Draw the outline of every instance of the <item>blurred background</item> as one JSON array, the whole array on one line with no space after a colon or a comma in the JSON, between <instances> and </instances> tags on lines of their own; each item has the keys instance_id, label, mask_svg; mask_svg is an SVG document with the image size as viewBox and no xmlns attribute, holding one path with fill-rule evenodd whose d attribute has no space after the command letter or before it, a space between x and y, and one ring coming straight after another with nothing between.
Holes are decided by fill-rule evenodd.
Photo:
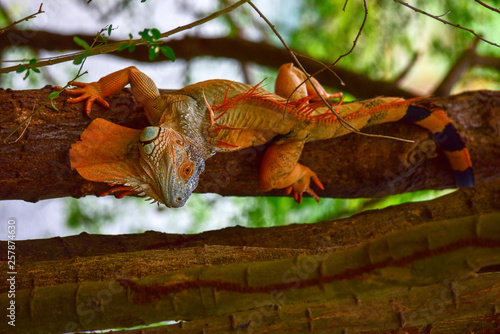
<instances>
[{"instance_id":1,"label":"blurred background","mask_svg":"<svg viewBox=\"0 0 500 334\"><path fill-rule=\"evenodd\" d=\"M152 230L174 233L193 233L237 225L258 227L297 223L309 223L346 217L367 209L380 208L405 202L430 199L452 191L443 191L428 191L371 199L323 199L319 205L312 198L305 198L300 206L289 197L222 197L215 194L193 194L185 207L174 209L149 204L141 199L129 197L119 200L112 197L98 198L90 196L81 199L63 198L30 203L22 201L0 201L1 228L0 239L7 237L7 219L16 219L17 239L28 239L70 235L82 232L110 234L135 233ZM399 87L415 95L453 94L466 90L500 88L500 48L479 40L471 33L443 23L394 1L367 1L368 13L362 32L352 52L338 62L338 66L358 75ZM103 28L112 27L110 40L128 40L131 33L135 39L146 28L155 28L164 32L192 22L232 3L226 0L174 0L141 2L137 0L52 1L43 4L44 13L16 26L16 30L8 35L8 42L1 45L1 67L12 66L33 58L42 59L54 57L81 49L76 43L63 43L71 36L93 36ZM275 26L291 48L305 55L331 63L351 49L365 17L364 1L312 0L253 1L255 4ZM187 58L178 55L174 62L161 56L154 61L145 61L126 51L116 55L93 56L85 61L84 70L88 72L80 81L91 82L114 71L133 65L150 76L160 88L180 88L188 84L209 79L227 79L255 84L266 78L266 88L272 90L277 68L238 58L241 53L253 53L252 49L228 51L224 58L215 56L221 54L208 48ZM262 45L282 46L275 34L249 5L244 5L229 14L171 37L181 44L194 37L206 39L220 38L227 39L230 48L234 39L249 41ZM468 0L435 1L411 1L407 3L442 19L470 29L487 40L499 45L500 13L494 9L500 7L500 1L476 2ZM48 85L64 85L75 76L79 67L69 62L40 68L41 73L32 73L24 80L24 73L0 74L0 88L35 89ZM4 27L39 10L40 2L31 0L1 0L0 5L0 27ZM367 87L346 87L345 95L352 100ZM40 39L49 33L50 39ZM288 56L282 63L293 60Z\"/></svg>"}]
</instances>

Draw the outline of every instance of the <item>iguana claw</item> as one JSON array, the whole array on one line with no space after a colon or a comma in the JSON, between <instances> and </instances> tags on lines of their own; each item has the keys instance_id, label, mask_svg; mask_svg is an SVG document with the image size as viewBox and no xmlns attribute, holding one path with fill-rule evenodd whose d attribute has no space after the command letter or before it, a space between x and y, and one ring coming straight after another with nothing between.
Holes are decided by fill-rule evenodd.
<instances>
[{"instance_id":1,"label":"iguana claw","mask_svg":"<svg viewBox=\"0 0 500 334\"><path fill-rule=\"evenodd\" d=\"M134 190L134 188L130 186L118 185L119 186L114 186L106 191L103 192L99 194L99 197L108 196L106 195L112 194L117 198L121 199L122 198L128 195L137 195L141 193L141 191Z\"/></svg>"},{"instance_id":2,"label":"iguana claw","mask_svg":"<svg viewBox=\"0 0 500 334\"><path fill-rule=\"evenodd\" d=\"M78 97L66 99L70 103L77 103L86 100L85 110L87 114L90 114L93 102L95 101L104 107L109 108L108 102L103 99L99 83L95 82L91 83L73 82L72 84L73 86L82 87L78 89L74 89L66 90L67 93L71 95L79 95Z\"/></svg>"},{"instance_id":3,"label":"iguana claw","mask_svg":"<svg viewBox=\"0 0 500 334\"><path fill-rule=\"evenodd\" d=\"M300 204L302 200L304 192L310 194L319 204L320 200L318 195L309 187L310 183L310 180L312 180L316 186L322 190L325 190L323 185L315 173L311 171L312 175L305 176L286 188L285 189L285 194L288 195L292 194L295 201Z\"/></svg>"}]
</instances>

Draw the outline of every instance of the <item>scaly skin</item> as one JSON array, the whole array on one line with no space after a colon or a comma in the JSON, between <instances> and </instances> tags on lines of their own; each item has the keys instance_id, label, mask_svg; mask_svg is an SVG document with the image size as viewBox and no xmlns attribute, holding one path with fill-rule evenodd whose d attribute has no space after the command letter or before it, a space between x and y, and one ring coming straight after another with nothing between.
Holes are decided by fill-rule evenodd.
<instances>
[{"instance_id":1,"label":"scaly skin","mask_svg":"<svg viewBox=\"0 0 500 334\"><path fill-rule=\"evenodd\" d=\"M68 90L69 94L78 95L67 102L86 101L86 112L90 113L93 101L108 106L103 98L116 92L129 83L136 100L143 105L151 125L141 131L123 127L101 119L94 120L82 134L81 140L72 145L70 152L71 166L88 180L119 185L105 193L122 197L129 194L149 197L170 207L181 207L196 187L206 159L218 152L231 151L272 142L264 155L260 170L260 186L265 191L284 188L287 194L291 193L299 204L305 191L319 201L318 195L310 188L310 179L318 188L324 189L315 173L298 162L305 142L341 136L350 132L337 119L318 97L314 84L319 94L328 99L338 97L338 94L329 95L315 79L301 86L290 96L294 89L307 77L291 64L285 64L279 70L274 94L262 88L225 80L211 80L194 84L161 96L152 80L133 66L116 72L93 83L74 83L80 89ZM429 130L438 138L445 138L441 145L449 159L459 186L472 186L474 182L470 160L466 149L451 122L443 111L418 102L419 99L405 100L398 98L377 98L368 100L341 104L337 102L332 105L342 117L356 128L400 120L415 123Z\"/></svg>"}]
</instances>

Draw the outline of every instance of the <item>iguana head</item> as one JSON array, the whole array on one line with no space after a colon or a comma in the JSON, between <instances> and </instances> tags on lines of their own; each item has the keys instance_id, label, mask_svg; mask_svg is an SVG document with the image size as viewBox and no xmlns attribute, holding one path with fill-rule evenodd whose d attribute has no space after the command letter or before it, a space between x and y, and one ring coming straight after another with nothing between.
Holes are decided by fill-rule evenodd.
<instances>
[{"instance_id":1,"label":"iguana head","mask_svg":"<svg viewBox=\"0 0 500 334\"><path fill-rule=\"evenodd\" d=\"M199 176L204 170L204 162L207 157L206 152L190 138L166 126L149 126L142 130L131 129L100 119L95 119L85 130L81 136L81 140L72 145L70 152L71 167L76 170L86 179L93 181L125 185L132 192L140 196L148 197L169 207L179 207L183 206L197 185Z\"/></svg>"},{"instance_id":2,"label":"iguana head","mask_svg":"<svg viewBox=\"0 0 500 334\"><path fill-rule=\"evenodd\" d=\"M192 140L178 132L168 127L156 126L149 126L142 131L139 138L140 163L142 168L147 174L150 180L147 185L140 188L150 197L159 202L163 203L169 207L179 207L183 206L198 184L199 176L203 171L205 166L205 158L204 153Z\"/></svg>"}]
</instances>

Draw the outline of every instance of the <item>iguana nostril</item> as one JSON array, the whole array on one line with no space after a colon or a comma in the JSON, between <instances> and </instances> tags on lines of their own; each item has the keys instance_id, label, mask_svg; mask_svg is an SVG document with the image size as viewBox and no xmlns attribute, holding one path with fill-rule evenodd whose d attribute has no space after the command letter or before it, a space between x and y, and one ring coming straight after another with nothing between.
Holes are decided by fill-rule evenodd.
<instances>
[{"instance_id":1,"label":"iguana nostril","mask_svg":"<svg viewBox=\"0 0 500 334\"><path fill-rule=\"evenodd\" d=\"M183 200L183 198L179 196L179 197L176 198L176 202L182 202Z\"/></svg>"}]
</instances>

